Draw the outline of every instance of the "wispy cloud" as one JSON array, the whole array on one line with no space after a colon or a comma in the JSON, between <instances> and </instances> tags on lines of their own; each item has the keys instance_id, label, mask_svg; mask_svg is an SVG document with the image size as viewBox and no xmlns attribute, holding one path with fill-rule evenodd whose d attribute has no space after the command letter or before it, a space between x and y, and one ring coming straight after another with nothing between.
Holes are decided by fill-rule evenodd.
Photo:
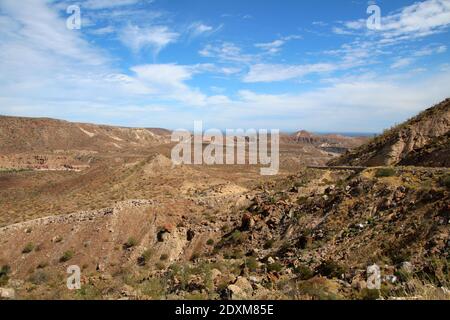
<instances>
[{"instance_id":1,"label":"wispy cloud","mask_svg":"<svg viewBox=\"0 0 450 320\"><path fill-rule=\"evenodd\" d=\"M381 20L381 26L380 30L372 31L368 30L366 26L366 20L362 19L354 21L350 21L344 22L340 27L334 27L334 32L340 34L351 34L355 31L362 31L373 36L379 36L382 43L391 43L413 39L431 35L446 30L450 25L450 2L447 0L425 0L427 1L417 2L409 6L403 8L397 12L382 15Z\"/></svg>"},{"instance_id":2,"label":"wispy cloud","mask_svg":"<svg viewBox=\"0 0 450 320\"><path fill-rule=\"evenodd\" d=\"M252 65L248 73L244 76L243 81L246 82L269 82L282 81L301 77L309 74L316 73L325 73L330 72L336 69L336 66L332 64L318 63L319 64L295 65L266 64L260 64Z\"/></svg>"},{"instance_id":3,"label":"wispy cloud","mask_svg":"<svg viewBox=\"0 0 450 320\"><path fill-rule=\"evenodd\" d=\"M192 39L201 36L208 36L220 30L223 26L224 25L219 25L218 27L214 27L203 23L199 21L195 22L194 22L188 26L188 30L189 38Z\"/></svg>"},{"instance_id":4,"label":"wispy cloud","mask_svg":"<svg viewBox=\"0 0 450 320\"><path fill-rule=\"evenodd\" d=\"M123 44L132 49L136 53L143 49L147 48L151 48L155 56L165 47L171 43L173 43L179 38L179 34L170 30L167 26L157 26L141 27L134 25L130 24L125 27L119 32L119 38Z\"/></svg>"},{"instance_id":5,"label":"wispy cloud","mask_svg":"<svg viewBox=\"0 0 450 320\"><path fill-rule=\"evenodd\" d=\"M294 39L297 40L303 38L299 35L290 35L292 36L282 37L271 42L263 43L259 43L255 44L255 47L259 48L265 51L270 54L275 54L281 51L283 46L289 41Z\"/></svg>"}]
</instances>

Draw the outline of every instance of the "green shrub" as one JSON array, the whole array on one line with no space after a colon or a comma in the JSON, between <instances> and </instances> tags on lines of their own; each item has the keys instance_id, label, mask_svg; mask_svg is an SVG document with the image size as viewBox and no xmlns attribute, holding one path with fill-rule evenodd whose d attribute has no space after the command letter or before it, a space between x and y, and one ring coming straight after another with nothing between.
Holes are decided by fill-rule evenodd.
<instances>
[{"instance_id":1,"label":"green shrub","mask_svg":"<svg viewBox=\"0 0 450 320\"><path fill-rule=\"evenodd\" d=\"M258 267L258 263L255 257L250 257L246 259L245 264L248 269L253 272L255 272L256 271Z\"/></svg>"},{"instance_id":2,"label":"green shrub","mask_svg":"<svg viewBox=\"0 0 450 320\"><path fill-rule=\"evenodd\" d=\"M376 177L389 177L394 176L396 172L395 171L393 168L380 168L379 170L378 168L375 174Z\"/></svg>"},{"instance_id":3,"label":"green shrub","mask_svg":"<svg viewBox=\"0 0 450 320\"><path fill-rule=\"evenodd\" d=\"M40 285L45 283L48 282L49 278L48 274L44 271L42 270L37 270L37 271L33 273L33 274L29 279L30 282L36 285Z\"/></svg>"},{"instance_id":4,"label":"green shrub","mask_svg":"<svg viewBox=\"0 0 450 320\"><path fill-rule=\"evenodd\" d=\"M267 269L269 272L276 271L274 272L279 272L283 269L283 265L282 264L278 262L275 262L267 265Z\"/></svg>"},{"instance_id":5,"label":"green shrub","mask_svg":"<svg viewBox=\"0 0 450 320\"><path fill-rule=\"evenodd\" d=\"M239 230L235 230L231 235L231 237L230 237L233 242L236 243L240 242L242 239L242 234Z\"/></svg>"},{"instance_id":6,"label":"green shrub","mask_svg":"<svg viewBox=\"0 0 450 320\"><path fill-rule=\"evenodd\" d=\"M440 181L442 186L447 188L450 189L450 174L448 174L446 175L442 177L441 176L441 181Z\"/></svg>"},{"instance_id":7,"label":"green shrub","mask_svg":"<svg viewBox=\"0 0 450 320\"><path fill-rule=\"evenodd\" d=\"M6 285L8 283L9 277L10 276L8 276L11 270L10 266L8 265L3 265L0 269L0 286Z\"/></svg>"},{"instance_id":8,"label":"green shrub","mask_svg":"<svg viewBox=\"0 0 450 320\"><path fill-rule=\"evenodd\" d=\"M169 256L167 254L163 254L160 256L160 260L162 261L166 261L167 260Z\"/></svg>"},{"instance_id":9,"label":"green shrub","mask_svg":"<svg viewBox=\"0 0 450 320\"><path fill-rule=\"evenodd\" d=\"M340 278L342 274L346 272L345 268L336 262L331 260L329 260L322 262L318 267L316 271L319 275L329 278Z\"/></svg>"},{"instance_id":10,"label":"green shrub","mask_svg":"<svg viewBox=\"0 0 450 320\"><path fill-rule=\"evenodd\" d=\"M124 249L132 248L132 247L136 246L138 242L137 241L134 237L130 237L124 245Z\"/></svg>"},{"instance_id":11,"label":"green shrub","mask_svg":"<svg viewBox=\"0 0 450 320\"><path fill-rule=\"evenodd\" d=\"M206 244L210 246L214 245L214 240L212 239L208 239L206 243Z\"/></svg>"},{"instance_id":12,"label":"green shrub","mask_svg":"<svg viewBox=\"0 0 450 320\"><path fill-rule=\"evenodd\" d=\"M29 243L23 248L22 253L24 254L29 253L33 251L35 247L34 244L30 243Z\"/></svg>"},{"instance_id":13,"label":"green shrub","mask_svg":"<svg viewBox=\"0 0 450 320\"><path fill-rule=\"evenodd\" d=\"M60 262L66 262L72 259L74 255L74 252L70 250L69 250L65 252L64 252L62 256L60 258Z\"/></svg>"},{"instance_id":14,"label":"green shrub","mask_svg":"<svg viewBox=\"0 0 450 320\"><path fill-rule=\"evenodd\" d=\"M137 262L138 260L138 265L143 266L147 264L153 254L153 250L149 249L148 249L144 251L140 257L138 257Z\"/></svg>"},{"instance_id":15,"label":"green shrub","mask_svg":"<svg viewBox=\"0 0 450 320\"><path fill-rule=\"evenodd\" d=\"M267 250L268 249L272 248L275 241L272 239L268 240L267 240L263 246L263 248Z\"/></svg>"},{"instance_id":16,"label":"green shrub","mask_svg":"<svg viewBox=\"0 0 450 320\"><path fill-rule=\"evenodd\" d=\"M360 299L363 300L376 300L380 298L380 290L376 289L373 289L363 288L360 294Z\"/></svg>"},{"instance_id":17,"label":"green shrub","mask_svg":"<svg viewBox=\"0 0 450 320\"><path fill-rule=\"evenodd\" d=\"M314 271L309 268L303 265L299 265L301 266L295 268L294 270L300 280L308 280L314 277Z\"/></svg>"}]
</instances>

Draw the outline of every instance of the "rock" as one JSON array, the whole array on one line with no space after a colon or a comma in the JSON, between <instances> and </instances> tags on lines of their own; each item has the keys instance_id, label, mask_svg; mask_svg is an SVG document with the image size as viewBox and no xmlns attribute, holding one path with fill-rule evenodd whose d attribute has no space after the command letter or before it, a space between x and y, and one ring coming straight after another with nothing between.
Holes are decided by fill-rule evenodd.
<instances>
[{"instance_id":1,"label":"rock","mask_svg":"<svg viewBox=\"0 0 450 320\"><path fill-rule=\"evenodd\" d=\"M11 288L0 288L0 298L2 299L6 299L10 300L15 299L15 290Z\"/></svg>"},{"instance_id":2,"label":"rock","mask_svg":"<svg viewBox=\"0 0 450 320\"><path fill-rule=\"evenodd\" d=\"M249 281L246 278L242 277L238 277L238 278L234 284L228 286L229 295L232 300L245 300L250 298L253 292L253 288Z\"/></svg>"},{"instance_id":3,"label":"rock","mask_svg":"<svg viewBox=\"0 0 450 320\"><path fill-rule=\"evenodd\" d=\"M253 228L255 224L255 222L253 218L250 214L246 213L245 213L242 218L241 225L242 230L249 230Z\"/></svg>"},{"instance_id":4,"label":"rock","mask_svg":"<svg viewBox=\"0 0 450 320\"><path fill-rule=\"evenodd\" d=\"M407 273L412 273L414 270L414 268L411 262L407 261L403 262L402 261L401 268L402 270Z\"/></svg>"},{"instance_id":5,"label":"rock","mask_svg":"<svg viewBox=\"0 0 450 320\"><path fill-rule=\"evenodd\" d=\"M239 209L246 209L250 207L253 203L247 196L240 196L238 200L236 202L235 207Z\"/></svg>"},{"instance_id":6,"label":"rock","mask_svg":"<svg viewBox=\"0 0 450 320\"><path fill-rule=\"evenodd\" d=\"M191 241L195 236L195 231L194 231L190 229L187 231L187 241Z\"/></svg>"},{"instance_id":7,"label":"rock","mask_svg":"<svg viewBox=\"0 0 450 320\"><path fill-rule=\"evenodd\" d=\"M244 277L240 277L239 276L234 284L244 291L246 294L251 295L253 291L253 288L250 282Z\"/></svg>"},{"instance_id":8,"label":"rock","mask_svg":"<svg viewBox=\"0 0 450 320\"><path fill-rule=\"evenodd\" d=\"M384 280L385 282L393 284L397 282L398 278L394 275L386 275L384 278Z\"/></svg>"},{"instance_id":9,"label":"rock","mask_svg":"<svg viewBox=\"0 0 450 320\"><path fill-rule=\"evenodd\" d=\"M270 256L267 260L268 263L271 264L275 263L275 260L271 257Z\"/></svg>"},{"instance_id":10,"label":"rock","mask_svg":"<svg viewBox=\"0 0 450 320\"><path fill-rule=\"evenodd\" d=\"M214 269L211 270L211 279L214 281L219 278L222 274L223 273L219 270L214 268Z\"/></svg>"},{"instance_id":11,"label":"rock","mask_svg":"<svg viewBox=\"0 0 450 320\"><path fill-rule=\"evenodd\" d=\"M235 285L229 285L227 289L228 289L229 293L229 298L230 296L231 300L243 300L247 299L247 297L242 289Z\"/></svg>"}]
</instances>

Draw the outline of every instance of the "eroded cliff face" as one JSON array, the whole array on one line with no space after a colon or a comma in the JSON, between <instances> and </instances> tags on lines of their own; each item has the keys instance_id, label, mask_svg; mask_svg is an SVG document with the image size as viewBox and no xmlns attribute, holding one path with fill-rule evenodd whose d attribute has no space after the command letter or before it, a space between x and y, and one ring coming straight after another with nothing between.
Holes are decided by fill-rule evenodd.
<instances>
[{"instance_id":1,"label":"eroded cliff face","mask_svg":"<svg viewBox=\"0 0 450 320\"><path fill-rule=\"evenodd\" d=\"M397 165L404 159L409 157L416 152L431 143L437 138L446 135L450 129L450 99L447 99L439 104L423 112L416 117L396 127L377 137L368 143L352 151L347 153L341 157L330 162L331 165L365 165L370 166L393 165Z\"/></svg>"}]
</instances>

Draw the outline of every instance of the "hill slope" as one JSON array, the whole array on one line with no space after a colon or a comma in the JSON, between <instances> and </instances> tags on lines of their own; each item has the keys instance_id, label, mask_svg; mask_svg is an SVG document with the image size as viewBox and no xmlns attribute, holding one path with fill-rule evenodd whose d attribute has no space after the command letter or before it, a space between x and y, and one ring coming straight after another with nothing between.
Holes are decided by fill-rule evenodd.
<instances>
[{"instance_id":1,"label":"hill slope","mask_svg":"<svg viewBox=\"0 0 450 320\"><path fill-rule=\"evenodd\" d=\"M162 129L147 129L129 128L79 123L74 123L66 121L44 118L32 118L0 116L0 142L2 154L24 152L40 152L60 150L87 150L103 152L106 151L117 151L123 148L127 149L132 148L140 148L157 143L168 141L170 138L170 132Z\"/></svg>"},{"instance_id":2,"label":"hill slope","mask_svg":"<svg viewBox=\"0 0 450 320\"><path fill-rule=\"evenodd\" d=\"M440 103L426 110L415 117L375 138L368 143L329 162L329 165L375 166L405 164L412 164L420 166L448 166L448 161L445 155L448 149L448 141L450 126L450 99L446 99Z\"/></svg>"}]
</instances>

